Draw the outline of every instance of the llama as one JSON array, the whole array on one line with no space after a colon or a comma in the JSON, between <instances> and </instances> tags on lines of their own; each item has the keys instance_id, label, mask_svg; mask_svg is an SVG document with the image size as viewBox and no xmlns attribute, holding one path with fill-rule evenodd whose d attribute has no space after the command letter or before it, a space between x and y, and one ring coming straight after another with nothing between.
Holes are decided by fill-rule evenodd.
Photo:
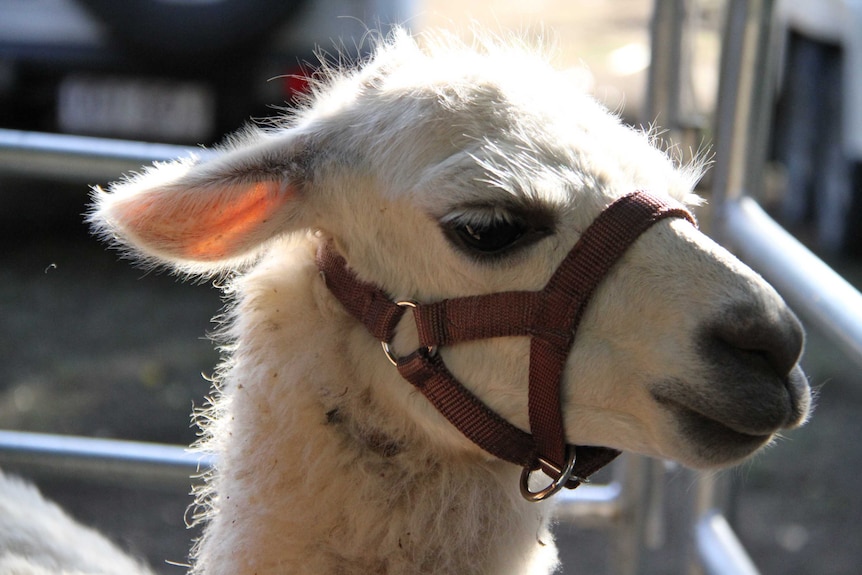
<instances>
[{"instance_id":1,"label":"llama","mask_svg":"<svg viewBox=\"0 0 862 575\"><path fill-rule=\"evenodd\" d=\"M76 522L55 504L45 500L34 486L0 472L0 575L154 575L145 565L129 556L99 533Z\"/></svg>"},{"instance_id":2,"label":"llama","mask_svg":"<svg viewBox=\"0 0 862 575\"><path fill-rule=\"evenodd\" d=\"M734 465L807 417L811 394L798 362L804 338L799 323L770 285L693 227L682 204L696 204L697 167L679 167L644 134L626 127L538 54L516 42L482 38L471 46L441 34L419 41L397 31L357 70L327 70L299 110L267 127L248 129L212 155L156 165L96 193L91 220L98 232L140 261L196 277L220 277L229 303L220 337L224 353L210 406L196 414L204 432L199 447L218 458L192 512L205 528L193 551L193 574L547 574L557 568L557 553L548 527L549 507L538 466L548 473L552 490L575 486L620 449L673 460L698 469ZM565 455L515 465L472 435L405 374L408 358L444 367L497 427L521 437L555 436L533 423L532 342L547 336L536 327L449 343L429 340L418 318L438 303L499 294L542 294L596 221L638 189L670 211L639 232L602 274L581 311L569 343L551 399L560 403L559 421ZM404 312L389 318L388 335L375 334L340 295L342 280ZM577 454L598 454L584 470Z\"/></svg>"}]
</instances>

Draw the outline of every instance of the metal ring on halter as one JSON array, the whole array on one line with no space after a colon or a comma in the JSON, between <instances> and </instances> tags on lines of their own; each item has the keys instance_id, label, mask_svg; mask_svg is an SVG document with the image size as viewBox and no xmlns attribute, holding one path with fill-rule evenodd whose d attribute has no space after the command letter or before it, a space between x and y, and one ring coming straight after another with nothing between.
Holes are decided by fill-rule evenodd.
<instances>
[{"instance_id":1,"label":"metal ring on halter","mask_svg":"<svg viewBox=\"0 0 862 575\"><path fill-rule=\"evenodd\" d=\"M562 489L573 477L573 472L576 460L576 450L572 445L567 448L567 457L564 468L560 470L554 465L544 459L539 458L540 463L552 469L560 475L542 490L535 492L531 491L529 487L529 478L534 470L524 466L521 474L520 483L520 488L522 496L529 501L541 501L553 495ZM574 477L575 480L581 483L586 483L584 479Z\"/></svg>"},{"instance_id":2,"label":"metal ring on halter","mask_svg":"<svg viewBox=\"0 0 862 575\"><path fill-rule=\"evenodd\" d=\"M394 354L389 343L390 342L382 341L381 343L383 351L387 358L393 366L397 366L399 358ZM410 301L399 301L394 304L401 307L417 308L417 303ZM425 348L429 355L434 355L437 350L437 346L430 346Z\"/></svg>"}]
</instances>

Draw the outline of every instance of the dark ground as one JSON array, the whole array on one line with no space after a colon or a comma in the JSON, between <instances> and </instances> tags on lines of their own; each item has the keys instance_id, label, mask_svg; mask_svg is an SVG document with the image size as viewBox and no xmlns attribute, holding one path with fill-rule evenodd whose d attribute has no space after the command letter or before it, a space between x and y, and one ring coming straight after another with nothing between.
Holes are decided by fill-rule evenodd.
<instances>
[{"instance_id":1,"label":"dark ground","mask_svg":"<svg viewBox=\"0 0 862 575\"><path fill-rule=\"evenodd\" d=\"M80 223L86 188L0 180L3 202L0 269L0 428L187 444L196 437L188 419L193 405L201 405L209 387L201 374L211 373L217 357L205 335L221 305L215 288L180 283L166 274L146 274L121 261L88 235ZM730 472L737 490L731 515L737 532L764 575L857 574L862 568L862 499L857 486L862 469L862 383L858 368L834 352L829 344L812 333L804 364L820 396L813 420L743 466ZM179 575L183 570L164 561L184 562L190 534L182 523L188 499L183 488L173 492L135 487L123 488L84 481L39 479L41 488L86 523L95 525L133 552L147 557L162 573ZM601 572L607 536L564 526L559 529L566 574ZM671 522L667 549L647 555L644 573L683 573L681 553L685 535ZM692 497L691 475L680 470L667 475L669 518L678 515L679 500ZM858 264L846 268L858 276Z\"/></svg>"}]
</instances>

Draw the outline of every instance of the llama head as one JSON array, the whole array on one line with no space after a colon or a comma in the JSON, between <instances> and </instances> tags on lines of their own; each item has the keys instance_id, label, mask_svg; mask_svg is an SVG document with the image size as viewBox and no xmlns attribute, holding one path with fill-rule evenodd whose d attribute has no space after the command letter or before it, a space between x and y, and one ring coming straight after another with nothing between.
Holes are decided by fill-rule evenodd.
<instances>
[{"instance_id":1,"label":"llama head","mask_svg":"<svg viewBox=\"0 0 862 575\"><path fill-rule=\"evenodd\" d=\"M128 246L139 257L197 275L245 268L259 258L278 257L278 237L312 231L331 242L361 279L374 283L396 299L432 302L461 296L542 288L589 224L614 200L638 188L691 203L697 169L676 167L644 134L630 129L575 87L570 77L523 48L489 40L474 49L451 39L429 39L425 47L399 32L358 71L331 71L300 110L271 129L249 130L211 157L158 165L97 194L92 220L101 232ZM750 454L781 430L802 424L809 409L809 388L797 364L804 338L799 324L777 294L762 279L684 220L662 220L641 236L601 282L586 311L567 363L562 389L566 434L570 443L605 446L678 460L694 467L724 466ZM524 336L462 343L439 351L451 371L481 400L510 422L527 431L528 341ZM405 391L401 405L433 441L450 442L446 449L476 449L450 430L435 411ZM391 346L406 351L416 347L415 327L405 318ZM389 366L382 354L372 361L376 376ZM393 374L392 385L410 386Z\"/></svg>"}]
</instances>

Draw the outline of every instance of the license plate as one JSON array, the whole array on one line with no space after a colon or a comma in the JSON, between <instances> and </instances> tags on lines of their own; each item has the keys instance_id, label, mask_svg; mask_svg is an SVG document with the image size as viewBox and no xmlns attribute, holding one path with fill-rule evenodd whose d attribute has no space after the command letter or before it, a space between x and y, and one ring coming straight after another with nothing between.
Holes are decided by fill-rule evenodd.
<instances>
[{"instance_id":1,"label":"license plate","mask_svg":"<svg viewBox=\"0 0 862 575\"><path fill-rule=\"evenodd\" d=\"M174 82L160 80L69 76L60 83L58 98L58 126L61 131L71 133L148 140L195 143L211 139L214 129L215 99L208 87L192 82Z\"/></svg>"}]
</instances>

